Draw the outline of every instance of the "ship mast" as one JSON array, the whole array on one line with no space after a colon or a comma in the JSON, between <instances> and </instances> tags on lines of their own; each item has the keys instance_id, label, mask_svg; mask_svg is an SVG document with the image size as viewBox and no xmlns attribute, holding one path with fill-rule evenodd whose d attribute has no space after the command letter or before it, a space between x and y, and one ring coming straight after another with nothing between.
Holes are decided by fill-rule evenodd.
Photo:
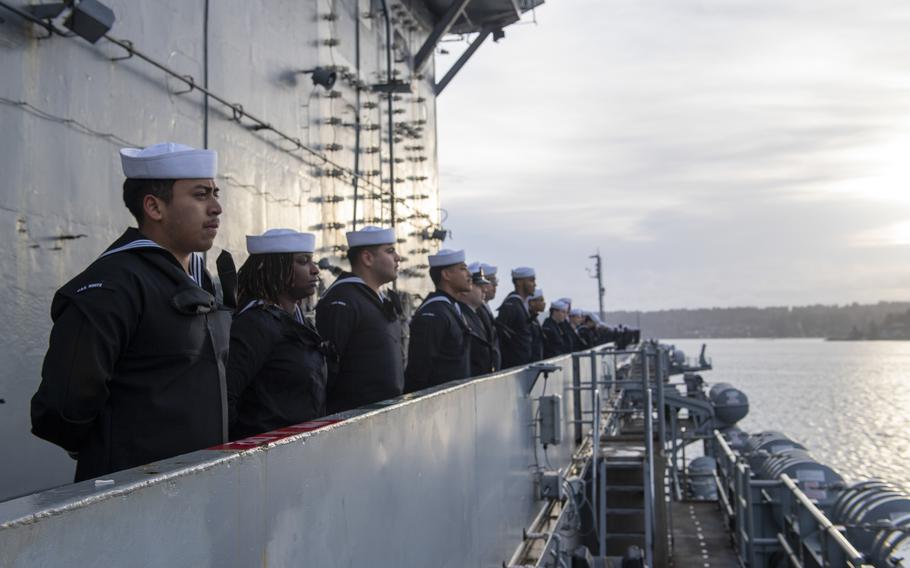
<instances>
[{"instance_id":1,"label":"ship mast","mask_svg":"<svg viewBox=\"0 0 910 568\"><path fill-rule=\"evenodd\" d=\"M591 276L591 278L597 278L599 308L599 318L603 321L605 320L604 303L604 296L605 290L603 286L602 267L602 261L599 248L596 253L588 257L594 259L595 259L595 270L596 274Z\"/></svg>"}]
</instances>

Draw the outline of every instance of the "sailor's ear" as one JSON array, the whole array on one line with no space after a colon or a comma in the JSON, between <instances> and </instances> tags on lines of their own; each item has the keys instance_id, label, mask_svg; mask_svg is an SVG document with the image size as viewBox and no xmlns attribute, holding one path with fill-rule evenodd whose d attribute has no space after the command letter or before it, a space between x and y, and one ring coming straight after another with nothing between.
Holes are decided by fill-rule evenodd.
<instances>
[{"instance_id":1,"label":"sailor's ear","mask_svg":"<svg viewBox=\"0 0 910 568\"><path fill-rule=\"evenodd\" d=\"M145 220L154 221L161 221L163 217L163 210L164 202L160 199L150 194L148 194L143 197L142 203Z\"/></svg>"},{"instance_id":2,"label":"sailor's ear","mask_svg":"<svg viewBox=\"0 0 910 568\"><path fill-rule=\"evenodd\" d=\"M371 268L373 264L375 257L375 250L371 247L366 247L360 254L360 263L366 268Z\"/></svg>"}]
</instances>

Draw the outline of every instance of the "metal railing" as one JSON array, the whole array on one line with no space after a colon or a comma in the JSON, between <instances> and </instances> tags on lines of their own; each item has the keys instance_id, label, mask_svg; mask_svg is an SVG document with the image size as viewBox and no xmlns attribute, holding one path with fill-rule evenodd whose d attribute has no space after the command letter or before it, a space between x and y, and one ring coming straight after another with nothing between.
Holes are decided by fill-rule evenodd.
<instances>
[{"instance_id":1,"label":"metal railing","mask_svg":"<svg viewBox=\"0 0 910 568\"><path fill-rule=\"evenodd\" d=\"M766 566L772 558L784 560L793 568L827 567L834 568L873 568L839 530L789 476L782 474L775 480L754 479L748 464L732 450L722 434L715 429L711 447L718 465L715 478L720 504L729 526L734 527L734 540L739 561L744 566L755 567Z\"/></svg>"}]
</instances>

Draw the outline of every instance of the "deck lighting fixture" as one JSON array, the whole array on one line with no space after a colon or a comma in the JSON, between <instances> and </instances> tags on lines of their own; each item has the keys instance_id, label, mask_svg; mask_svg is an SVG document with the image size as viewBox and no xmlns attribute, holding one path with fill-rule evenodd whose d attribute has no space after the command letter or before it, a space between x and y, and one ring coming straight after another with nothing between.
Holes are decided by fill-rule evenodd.
<instances>
[{"instance_id":1,"label":"deck lighting fixture","mask_svg":"<svg viewBox=\"0 0 910 568\"><path fill-rule=\"evenodd\" d=\"M315 67L317 68L306 70L301 70L300 73L306 74L310 74L314 86L320 86L327 90L331 90L337 79L337 72L323 67Z\"/></svg>"},{"instance_id":2,"label":"deck lighting fixture","mask_svg":"<svg viewBox=\"0 0 910 568\"><path fill-rule=\"evenodd\" d=\"M111 8L95 0L80 0L74 4L71 12L63 25L79 36L93 44L103 37L113 27L115 16Z\"/></svg>"}]
</instances>

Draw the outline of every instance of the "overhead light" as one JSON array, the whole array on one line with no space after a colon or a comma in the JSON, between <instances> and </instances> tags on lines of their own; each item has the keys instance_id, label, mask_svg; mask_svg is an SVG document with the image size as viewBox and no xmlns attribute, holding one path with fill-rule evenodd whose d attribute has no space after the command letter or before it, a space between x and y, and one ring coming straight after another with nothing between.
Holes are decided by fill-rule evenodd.
<instances>
[{"instance_id":1,"label":"overhead light","mask_svg":"<svg viewBox=\"0 0 910 568\"><path fill-rule=\"evenodd\" d=\"M321 86L327 90L331 89L337 80L337 75L336 71L322 67L317 67L313 69L300 71L300 73L306 74L310 74L314 86Z\"/></svg>"},{"instance_id":2,"label":"overhead light","mask_svg":"<svg viewBox=\"0 0 910 568\"><path fill-rule=\"evenodd\" d=\"M84 39L94 44L106 34L112 27L115 20L115 16L112 10L97 0L80 0L74 4L71 13L64 22L65 26Z\"/></svg>"}]
</instances>

